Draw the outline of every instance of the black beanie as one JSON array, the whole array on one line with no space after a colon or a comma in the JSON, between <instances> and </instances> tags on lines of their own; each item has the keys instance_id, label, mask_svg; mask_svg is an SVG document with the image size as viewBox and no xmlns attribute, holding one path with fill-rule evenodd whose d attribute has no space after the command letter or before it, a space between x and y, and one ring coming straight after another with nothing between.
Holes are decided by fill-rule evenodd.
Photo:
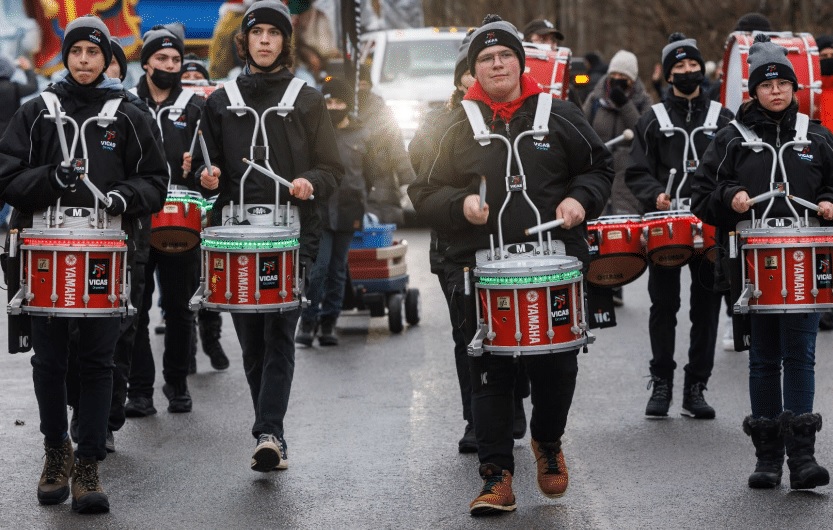
<instances>
[{"instance_id":1,"label":"black beanie","mask_svg":"<svg viewBox=\"0 0 833 530\"><path fill-rule=\"evenodd\" d=\"M520 62L520 71L522 75L525 69L525 53L519 33L515 26L496 15L487 15L483 21L483 25L474 32L471 36L468 53L468 63L471 73L475 72L476 59L480 52L489 47L497 45L501 45L509 48L517 55Z\"/></svg>"},{"instance_id":2,"label":"black beanie","mask_svg":"<svg viewBox=\"0 0 833 530\"><path fill-rule=\"evenodd\" d=\"M736 22L735 31L751 32L756 31L772 31L770 20L763 14L755 12L751 12L740 17Z\"/></svg>"},{"instance_id":3,"label":"black beanie","mask_svg":"<svg viewBox=\"0 0 833 530\"><path fill-rule=\"evenodd\" d=\"M92 43L96 45L101 49L104 56L104 70L108 67L112 59L112 50L110 41L111 37L108 28L98 17L90 15L85 15L74 20L66 25L64 39L62 45L62 58L64 65L68 68L67 59L71 48L76 42L84 40Z\"/></svg>"},{"instance_id":4,"label":"black beanie","mask_svg":"<svg viewBox=\"0 0 833 530\"><path fill-rule=\"evenodd\" d=\"M821 51L827 48L833 48L833 36L829 35L823 35L816 38L817 47L819 51Z\"/></svg>"},{"instance_id":5,"label":"black beanie","mask_svg":"<svg viewBox=\"0 0 833 530\"><path fill-rule=\"evenodd\" d=\"M258 0L253 3L245 13L241 23L241 31L245 34L254 26L258 24L269 24L278 28L283 34L285 40L289 40L292 35L292 28L291 17L289 9L285 4L276 0Z\"/></svg>"},{"instance_id":6,"label":"black beanie","mask_svg":"<svg viewBox=\"0 0 833 530\"><path fill-rule=\"evenodd\" d=\"M202 74L206 80L210 80L210 75L208 71L204 65L196 60L189 58L184 63L182 68L181 73L190 72L198 72Z\"/></svg>"},{"instance_id":7,"label":"black beanie","mask_svg":"<svg viewBox=\"0 0 833 530\"><path fill-rule=\"evenodd\" d=\"M127 73L127 62L125 53L119 41L115 36L110 39L113 57L115 58L119 66L120 70L119 79L123 82L125 78Z\"/></svg>"},{"instance_id":8,"label":"black beanie","mask_svg":"<svg viewBox=\"0 0 833 530\"><path fill-rule=\"evenodd\" d=\"M468 64L468 54L471 36L477 28L471 28L461 42L458 52L458 54L455 65L454 82L455 87L461 84L461 79L466 72L470 72Z\"/></svg>"},{"instance_id":9,"label":"black beanie","mask_svg":"<svg viewBox=\"0 0 833 530\"><path fill-rule=\"evenodd\" d=\"M687 38L681 33L673 33L669 38L669 43L662 49L661 58L664 80L670 77L672 69L676 63L685 59L692 59L699 63L702 71L705 72L705 65L701 53L697 47L697 43L695 39Z\"/></svg>"},{"instance_id":10,"label":"black beanie","mask_svg":"<svg viewBox=\"0 0 833 530\"><path fill-rule=\"evenodd\" d=\"M748 58L749 70L748 89L750 96L754 96L756 88L761 82L773 79L783 79L791 81L796 92L799 88L792 64L787 58L788 49L771 42L768 36L759 33L750 48Z\"/></svg>"},{"instance_id":11,"label":"black beanie","mask_svg":"<svg viewBox=\"0 0 833 530\"><path fill-rule=\"evenodd\" d=\"M157 25L152 28L143 35L143 44L140 57L140 63L143 67L153 54L162 49L172 49L178 52L181 58L184 53L184 43L176 34L167 28L161 25Z\"/></svg>"},{"instance_id":12,"label":"black beanie","mask_svg":"<svg viewBox=\"0 0 833 530\"><path fill-rule=\"evenodd\" d=\"M348 111L352 111L354 107L354 93L346 82L340 78L332 77L327 77L324 82L321 89L326 99L327 98L336 98L346 103Z\"/></svg>"}]
</instances>

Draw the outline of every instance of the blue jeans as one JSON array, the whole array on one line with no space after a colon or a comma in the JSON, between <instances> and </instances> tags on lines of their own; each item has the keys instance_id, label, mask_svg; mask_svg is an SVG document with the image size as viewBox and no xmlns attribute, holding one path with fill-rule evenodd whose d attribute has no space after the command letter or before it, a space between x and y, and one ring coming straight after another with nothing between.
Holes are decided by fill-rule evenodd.
<instances>
[{"instance_id":1,"label":"blue jeans","mask_svg":"<svg viewBox=\"0 0 833 530\"><path fill-rule=\"evenodd\" d=\"M775 418L784 410L789 410L797 415L813 411L814 387L815 344L820 317L819 313L751 316L751 340L749 358L749 387L752 413L754 417ZM782 400L781 368L783 363L783 403Z\"/></svg>"},{"instance_id":2,"label":"blue jeans","mask_svg":"<svg viewBox=\"0 0 833 530\"><path fill-rule=\"evenodd\" d=\"M344 295L349 247L353 236L353 232L335 231L324 229L322 233L319 250L315 263L310 274L309 283L307 294L310 304L303 312L302 319L306 321L315 321L321 318L337 319L341 311Z\"/></svg>"}]
</instances>

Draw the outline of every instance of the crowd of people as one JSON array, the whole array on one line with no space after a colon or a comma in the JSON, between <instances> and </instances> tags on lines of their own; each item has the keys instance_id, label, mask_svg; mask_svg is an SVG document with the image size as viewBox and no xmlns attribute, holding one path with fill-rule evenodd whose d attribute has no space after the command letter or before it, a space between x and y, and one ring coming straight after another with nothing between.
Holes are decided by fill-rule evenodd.
<instances>
[{"instance_id":1,"label":"crowd of people","mask_svg":"<svg viewBox=\"0 0 833 530\"><path fill-rule=\"evenodd\" d=\"M197 335L215 370L226 370L231 362L219 342L222 321L217 311L192 312L188 303L200 283L200 247L172 254L150 245L152 218L175 189L213 199L208 225L223 225L223 210L242 194L253 203L289 203L301 224L299 258L308 307L279 312L231 313L254 410L251 470L264 473L288 469L288 444L284 426L295 367L295 344L337 346L336 326L345 292L349 243L377 199L382 206L405 184L418 216L431 227L430 262L448 306L464 423L459 452L477 452L482 486L468 508L473 516L514 511L515 443L529 428L539 490L550 499L564 496L570 483L563 439L578 378L578 349L540 355L470 355L466 349L475 336L476 306L468 302L468 271L499 228L507 245L531 241L523 229L540 222L562 221L548 232L586 272L590 259L586 223L603 215L642 214L682 207L668 192L675 171L691 175L674 193L703 221L715 226L723 249L737 224L764 210L749 198L767 191L771 155L742 146L749 133L775 147L803 133L809 143L803 159L790 154L784 162L794 194L816 205L821 223L833 221L833 134L815 121L807 124L796 103L797 77L784 49L761 33L749 51L749 99L735 114L715 101L705 83L706 64L695 39L675 32L659 50L655 86L667 83L656 105L641 80L636 55L620 49L606 65L592 55L594 85L584 101L554 99L526 72L524 41L557 48L565 36L549 20L533 20L521 31L498 15L489 15L461 41L448 105L426 117L406 152L366 74L356 89L345 78L312 76L299 86L296 56L320 73L321 60L336 53L315 12L294 13L279 0L259 0L223 11L221 29L234 40L235 57L218 56L209 66L187 54L181 24L159 25L144 33L140 61L144 73L135 88L124 87L128 59L99 18L83 15L66 26L62 45L66 76L17 109L19 98L34 91L32 66L21 58L29 83L10 84L12 65L0 59L0 90L16 103L0 143L0 199L12 207L10 230L30 229L40 213L59 201L66 206L89 206L98 201L63 154L52 104L77 122L110 112L106 145L91 128L68 157L86 160L83 173L106 194L105 212L127 235L133 316L98 318L32 315L11 321L13 333L31 337L33 377L46 458L36 492L40 504L60 504L72 496L72 509L80 513L104 513L111 507L97 471L127 418L157 414L153 399L156 375L149 329L155 286L165 320L162 390L170 413L189 413L193 406L186 376L196 371ZM751 412L741 426L754 445L757 463L747 482L753 489L779 486L786 455L793 490L828 485L829 473L814 458L815 436L823 422L813 406L815 338L823 317L819 312L750 316L749 385ZM738 282L723 260L691 259L690 343L682 391L682 413L696 419L716 418L704 395L713 365L726 278ZM682 268L650 264L648 277L651 393L644 415L651 418L667 417L672 403ZM514 139L541 123L549 130L545 139L519 141L517 158L537 170L523 181L536 213L505 185L507 152L502 141L484 145L474 136L481 121L492 134ZM211 81L213 69L239 64L241 73L205 98L187 87ZM293 184L287 188L250 169L242 158L253 154ZM260 116L279 105L292 107L287 116L263 121L253 135L254 117L234 111L244 105ZM833 38L818 38L823 75L833 75ZM738 31L770 30L769 22L754 13L738 21ZM10 293L16 292L21 263L11 255L6 273ZM634 142L604 146L631 128ZM530 396L533 410L527 423L522 399ZM192 150L198 133L205 149Z\"/></svg>"}]
</instances>

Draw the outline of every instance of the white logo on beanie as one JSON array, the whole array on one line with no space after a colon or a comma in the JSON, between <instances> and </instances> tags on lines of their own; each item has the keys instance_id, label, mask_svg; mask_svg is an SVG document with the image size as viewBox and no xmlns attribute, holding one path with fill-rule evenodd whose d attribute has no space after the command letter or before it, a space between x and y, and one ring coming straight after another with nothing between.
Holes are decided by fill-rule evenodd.
<instances>
[{"instance_id":1,"label":"white logo on beanie","mask_svg":"<svg viewBox=\"0 0 833 530\"><path fill-rule=\"evenodd\" d=\"M166 37L165 37L162 42L161 46L164 47L173 47L173 43L170 38Z\"/></svg>"},{"instance_id":2,"label":"white logo on beanie","mask_svg":"<svg viewBox=\"0 0 833 530\"><path fill-rule=\"evenodd\" d=\"M101 42L101 35L102 35L100 31L96 29L94 29L89 35L88 37L89 41L94 42L92 43L100 44Z\"/></svg>"}]
</instances>

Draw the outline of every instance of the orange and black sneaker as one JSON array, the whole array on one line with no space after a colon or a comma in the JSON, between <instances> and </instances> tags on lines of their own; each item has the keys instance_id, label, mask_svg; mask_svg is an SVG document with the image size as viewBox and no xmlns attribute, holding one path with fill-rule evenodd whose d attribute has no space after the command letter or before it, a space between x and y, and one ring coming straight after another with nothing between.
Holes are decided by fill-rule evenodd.
<instances>
[{"instance_id":1,"label":"orange and black sneaker","mask_svg":"<svg viewBox=\"0 0 833 530\"><path fill-rule=\"evenodd\" d=\"M536 460L537 470L537 481L539 489L544 495L550 498L558 498L564 495L568 487L569 478L560 440L556 442L541 442L531 439L531 447Z\"/></svg>"},{"instance_id":2,"label":"orange and black sneaker","mask_svg":"<svg viewBox=\"0 0 833 530\"><path fill-rule=\"evenodd\" d=\"M494 464L482 464L480 468L480 473L484 481L483 487L479 495L470 505L470 515L475 516L514 511L516 507L516 501L512 489L512 474L507 470L502 470Z\"/></svg>"}]
</instances>

